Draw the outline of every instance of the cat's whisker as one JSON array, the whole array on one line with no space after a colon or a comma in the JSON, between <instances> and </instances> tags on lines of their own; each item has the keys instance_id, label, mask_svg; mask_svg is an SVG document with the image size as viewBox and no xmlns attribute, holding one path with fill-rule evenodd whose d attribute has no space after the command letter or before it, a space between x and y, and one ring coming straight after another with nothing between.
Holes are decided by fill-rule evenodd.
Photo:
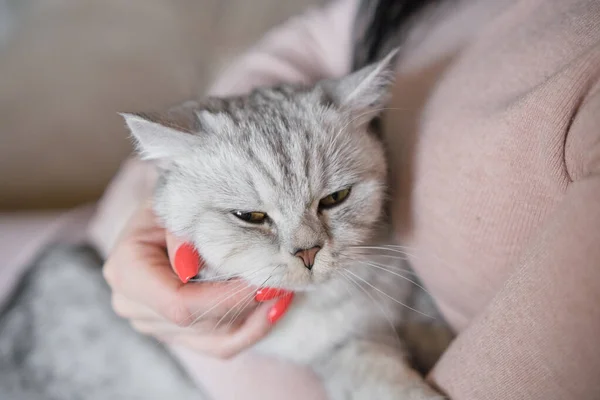
<instances>
[{"instance_id":1,"label":"cat's whisker","mask_svg":"<svg viewBox=\"0 0 600 400\"><path fill-rule=\"evenodd\" d=\"M410 259L409 255L408 253L407 255L405 251L400 251L400 252L396 249L377 250L380 252L374 253L375 249L361 249L362 252L360 254L372 256L374 255L377 256L388 254L383 251L388 251L392 253L397 259L402 260L409 261Z\"/></svg>"},{"instance_id":2,"label":"cat's whisker","mask_svg":"<svg viewBox=\"0 0 600 400\"><path fill-rule=\"evenodd\" d=\"M390 252L395 254L398 259L409 261L411 257L417 259L424 259L414 254L401 249L396 248L392 248L384 246L355 246L354 249L358 249L364 252L371 251L379 251L376 253L366 253L366 255L378 257L384 256L387 254L383 252ZM400 256L397 255L400 254Z\"/></svg>"},{"instance_id":3,"label":"cat's whisker","mask_svg":"<svg viewBox=\"0 0 600 400\"><path fill-rule=\"evenodd\" d=\"M232 326L237 319L241 315L243 311L251 302L254 299L255 293L250 293L246 298L244 302L238 309L227 324L226 329L227 331Z\"/></svg>"},{"instance_id":4,"label":"cat's whisker","mask_svg":"<svg viewBox=\"0 0 600 400\"><path fill-rule=\"evenodd\" d=\"M348 258L349 262L356 261L357 258L362 260L363 259L370 261L372 257L381 257L394 259L396 260L409 261L410 259L405 253L400 256L396 254L391 255L383 253L375 253L360 249L353 249L350 253L353 258Z\"/></svg>"},{"instance_id":5,"label":"cat's whisker","mask_svg":"<svg viewBox=\"0 0 600 400\"><path fill-rule=\"evenodd\" d=\"M387 246L380 245L378 246L352 246L352 248L358 249L375 250L379 250L390 251L399 253L404 254L408 254L406 252L400 249Z\"/></svg>"},{"instance_id":6,"label":"cat's whisker","mask_svg":"<svg viewBox=\"0 0 600 400\"><path fill-rule=\"evenodd\" d=\"M352 283L359 288L362 292L368 296L375 306L376 305L378 307L382 314L389 324L395 335L397 341L401 346L400 338L395 325L382 305L361 285L343 271L338 271L342 277L345 277L346 281Z\"/></svg>"},{"instance_id":7,"label":"cat's whisker","mask_svg":"<svg viewBox=\"0 0 600 400\"><path fill-rule=\"evenodd\" d=\"M198 313L192 313L189 319L194 318L190 326L192 326L208 313L213 310L221 304L237 294L238 293L246 289L247 283L243 278L238 284L233 287L225 294L226 296L214 304L209 309L204 311L200 316L196 317L194 316ZM269 267L263 267L256 270L250 274L246 274L244 278L250 277L256 274L262 270Z\"/></svg>"},{"instance_id":8,"label":"cat's whisker","mask_svg":"<svg viewBox=\"0 0 600 400\"><path fill-rule=\"evenodd\" d=\"M219 325L228 314L234 309L239 306L240 306L231 319L227 324L227 330L231 326L236 319L240 316L246 306L251 302L254 297L254 293L250 293L237 303L222 316L215 326L213 330L218 328ZM267 277L258 287L263 287L269 280L273 276L273 272L280 266L276 265L271 271Z\"/></svg>"},{"instance_id":9,"label":"cat's whisker","mask_svg":"<svg viewBox=\"0 0 600 400\"><path fill-rule=\"evenodd\" d=\"M406 304L400 301L395 298L367 281L358 275L349 270L345 270L345 272L349 273L372 288L378 292L385 296L391 300L407 308L424 316L429 318L433 318L433 317L414 308L409 306Z\"/></svg>"},{"instance_id":10,"label":"cat's whisker","mask_svg":"<svg viewBox=\"0 0 600 400\"><path fill-rule=\"evenodd\" d=\"M395 245L381 245L379 246L352 246L353 249L371 250L388 251L394 253L403 255L404 257L399 259L409 260L409 258L413 258L419 260L423 260L427 259L426 256L421 257L414 253L417 249L405 246ZM427 256L428 258L440 263L445 266L449 266L449 264L441 258L435 254L431 254ZM392 257L392 256L383 254L381 253L377 253L372 256L383 257ZM403 250L408 249L409 251Z\"/></svg>"},{"instance_id":11,"label":"cat's whisker","mask_svg":"<svg viewBox=\"0 0 600 400\"><path fill-rule=\"evenodd\" d=\"M418 278L419 278L419 275L411 269L409 268L404 268L400 266L380 263L370 260L368 260L368 262L380 267L386 268L393 271L398 271L401 273L412 276Z\"/></svg>"},{"instance_id":12,"label":"cat's whisker","mask_svg":"<svg viewBox=\"0 0 600 400\"><path fill-rule=\"evenodd\" d=\"M396 260L409 261L409 257L407 255L397 256L399 255L380 254L381 253L376 254L360 253L360 255L367 256L374 256L379 257L388 258Z\"/></svg>"},{"instance_id":13,"label":"cat's whisker","mask_svg":"<svg viewBox=\"0 0 600 400\"><path fill-rule=\"evenodd\" d=\"M248 297L245 303L241 306L228 323L227 326L227 330L231 326L232 326L242 313L243 311L254 298L255 293L251 293ZM270 275L262 284L263 287L266 283L271 277Z\"/></svg>"},{"instance_id":14,"label":"cat's whisker","mask_svg":"<svg viewBox=\"0 0 600 400\"><path fill-rule=\"evenodd\" d=\"M252 301L254 297L254 293L250 293L250 294L246 296L243 300L244 301L230 320L227 325L227 330L241 314L247 305ZM281 265L276 265L271 271L267 277L258 287L262 287L272 278L273 274L277 269ZM217 322L214 329L217 329L220 323L226 316L231 310L231 309ZM239 302L231 308L233 309L239 305Z\"/></svg>"},{"instance_id":15,"label":"cat's whisker","mask_svg":"<svg viewBox=\"0 0 600 400\"><path fill-rule=\"evenodd\" d=\"M399 248L411 250L415 250L416 248L408 246L395 244L383 244L380 246L394 248Z\"/></svg>"},{"instance_id":16,"label":"cat's whisker","mask_svg":"<svg viewBox=\"0 0 600 400\"><path fill-rule=\"evenodd\" d=\"M391 270L397 271L416 277L420 276L415 272L409 268L405 268L399 265L389 264L384 264L377 262L373 261L370 257L376 256L377 257L385 257L385 255L378 254L376 255L362 255L360 256L365 256L365 258L356 258L351 261L355 262L364 263L366 262L374 264L381 267L387 268ZM391 256L390 258L393 260L398 260L405 261L407 258L403 258Z\"/></svg>"},{"instance_id":17,"label":"cat's whisker","mask_svg":"<svg viewBox=\"0 0 600 400\"><path fill-rule=\"evenodd\" d=\"M374 246L376 245L367 246L369 245L352 246L352 248L373 249L378 249L396 251L401 251L405 253L408 252L412 252L417 251L417 248L408 246L392 244L377 244L379 245Z\"/></svg>"},{"instance_id":18,"label":"cat's whisker","mask_svg":"<svg viewBox=\"0 0 600 400\"><path fill-rule=\"evenodd\" d=\"M400 265L396 264L383 264L380 262L373 261L372 257L378 257L390 258L391 262L396 261L408 261L408 258L395 256L385 257L385 255L379 254L374 255L372 254L366 254L364 259L360 259L357 261L366 261L374 263L378 265L397 270L405 272L410 275L419 276L412 269L404 267Z\"/></svg>"},{"instance_id":19,"label":"cat's whisker","mask_svg":"<svg viewBox=\"0 0 600 400\"><path fill-rule=\"evenodd\" d=\"M372 254L360 251L358 252L352 252L352 257L346 257L349 263L353 263L358 262L362 263L367 262L383 267L408 274L417 277L419 275L409 268L405 268L400 265L381 264L377 262L372 259L373 257L382 258L389 258L395 260L408 261L410 257L406 256L400 256L384 254L376 253L378 254Z\"/></svg>"},{"instance_id":20,"label":"cat's whisker","mask_svg":"<svg viewBox=\"0 0 600 400\"><path fill-rule=\"evenodd\" d=\"M411 279L397 272L387 268L386 267L376 263L358 261L362 265L369 266L377 269L385 271L391 274L399 277L413 284L422 290L429 295L432 296L423 286Z\"/></svg>"},{"instance_id":21,"label":"cat's whisker","mask_svg":"<svg viewBox=\"0 0 600 400\"><path fill-rule=\"evenodd\" d=\"M206 278L193 278L188 281L190 282L208 282L225 281L232 278L236 278L241 277L241 276L230 273L225 273L227 274L224 274L213 276ZM258 271L268 268L269 267L261 267L246 272L246 274L251 274Z\"/></svg>"},{"instance_id":22,"label":"cat's whisker","mask_svg":"<svg viewBox=\"0 0 600 400\"><path fill-rule=\"evenodd\" d=\"M213 328L212 330L213 332L218 328L221 323L233 310L237 310L235 316L240 315L237 313L241 313L244 307L247 303L246 302L254 296L254 293L249 293L237 302L226 312L223 315L217 322ZM244 306L241 306L242 303L244 303ZM240 306L239 308L238 310L238 306ZM229 328L230 324L228 324Z\"/></svg>"},{"instance_id":23,"label":"cat's whisker","mask_svg":"<svg viewBox=\"0 0 600 400\"><path fill-rule=\"evenodd\" d=\"M208 283L220 281L225 281L231 278L235 278L237 276L230 274L222 274L224 275L219 275L214 277L206 278L192 278L187 282L200 283Z\"/></svg>"},{"instance_id":24,"label":"cat's whisker","mask_svg":"<svg viewBox=\"0 0 600 400\"><path fill-rule=\"evenodd\" d=\"M227 292L229 295L219 301L210 308L204 311L200 316L196 317L194 315L198 313L192 313L185 321L193 319L193 321L187 326L188 330L190 328L199 321L207 314L221 304L245 289L246 285L243 281ZM155 339L157 343L161 343L160 339ZM234 290L240 288L242 288L232 293L230 293Z\"/></svg>"},{"instance_id":25,"label":"cat's whisker","mask_svg":"<svg viewBox=\"0 0 600 400\"><path fill-rule=\"evenodd\" d=\"M226 301L233 297L237 294L243 291L247 288L247 284L243 281L227 292L227 295L196 317L192 314L191 318L195 318L194 319L189 326L190 327L199 321L206 315L213 310Z\"/></svg>"},{"instance_id":26,"label":"cat's whisker","mask_svg":"<svg viewBox=\"0 0 600 400\"><path fill-rule=\"evenodd\" d=\"M367 254L364 256L371 256L379 258L388 258L394 260L409 261L410 259L406 256L399 256L383 254ZM402 271L412 276L419 277L419 274L412 270L400 267L397 267L393 265L386 265L375 262L369 259L369 262L372 262L378 265L395 269ZM421 259L418 257L414 256L415 259Z\"/></svg>"},{"instance_id":27,"label":"cat's whisker","mask_svg":"<svg viewBox=\"0 0 600 400\"><path fill-rule=\"evenodd\" d=\"M353 295L350 289L351 283L348 277L342 273L343 271L338 270L334 271L343 278L344 278L345 283L344 286L351 298Z\"/></svg>"}]
</instances>

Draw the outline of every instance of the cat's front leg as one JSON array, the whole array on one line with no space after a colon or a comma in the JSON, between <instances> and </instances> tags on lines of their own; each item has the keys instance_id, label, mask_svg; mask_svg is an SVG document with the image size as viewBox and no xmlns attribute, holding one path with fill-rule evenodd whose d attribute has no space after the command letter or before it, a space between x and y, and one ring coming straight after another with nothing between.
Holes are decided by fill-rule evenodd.
<instances>
[{"instance_id":1,"label":"cat's front leg","mask_svg":"<svg viewBox=\"0 0 600 400\"><path fill-rule=\"evenodd\" d=\"M445 399L428 386L420 375L409 366L399 346L392 346L367 340L352 339L337 347L319 362L314 364L315 369L322 379L331 400L440 400Z\"/></svg>"}]
</instances>

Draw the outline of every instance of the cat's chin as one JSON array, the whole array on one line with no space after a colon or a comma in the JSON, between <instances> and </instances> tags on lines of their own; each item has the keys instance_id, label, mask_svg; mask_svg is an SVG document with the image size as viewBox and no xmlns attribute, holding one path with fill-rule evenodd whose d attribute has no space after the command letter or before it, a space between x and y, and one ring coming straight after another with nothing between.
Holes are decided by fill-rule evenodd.
<instances>
[{"instance_id":1,"label":"cat's chin","mask_svg":"<svg viewBox=\"0 0 600 400\"><path fill-rule=\"evenodd\" d=\"M312 276L307 280L303 282L280 282L277 286L278 288L294 292L314 292L330 283L335 275L327 273L326 275Z\"/></svg>"},{"instance_id":2,"label":"cat's chin","mask_svg":"<svg viewBox=\"0 0 600 400\"><path fill-rule=\"evenodd\" d=\"M321 285L322 284L314 283L309 283L311 284L297 285L291 285L288 287L282 287L282 289L288 290L294 292L311 292L317 290Z\"/></svg>"}]
</instances>

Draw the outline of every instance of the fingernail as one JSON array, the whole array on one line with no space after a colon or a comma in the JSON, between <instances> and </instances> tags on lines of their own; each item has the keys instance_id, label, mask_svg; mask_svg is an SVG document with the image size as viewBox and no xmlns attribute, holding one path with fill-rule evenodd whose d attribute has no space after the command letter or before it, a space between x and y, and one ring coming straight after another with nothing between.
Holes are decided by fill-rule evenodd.
<instances>
[{"instance_id":1,"label":"fingernail","mask_svg":"<svg viewBox=\"0 0 600 400\"><path fill-rule=\"evenodd\" d=\"M274 288L265 287L258 289L255 295L255 301L259 302L263 302L277 298L289 293L288 291L280 289Z\"/></svg>"},{"instance_id":2,"label":"fingernail","mask_svg":"<svg viewBox=\"0 0 600 400\"><path fill-rule=\"evenodd\" d=\"M288 293L280 298L273 306L269 311L267 317L270 324L274 324L284 315L288 308L293 298L294 293Z\"/></svg>"},{"instance_id":3,"label":"fingernail","mask_svg":"<svg viewBox=\"0 0 600 400\"><path fill-rule=\"evenodd\" d=\"M179 278L183 283L187 283L192 278L198 274L200 267L200 257L195 248L191 245L186 243L180 246L177 250L174 259L174 268Z\"/></svg>"}]
</instances>

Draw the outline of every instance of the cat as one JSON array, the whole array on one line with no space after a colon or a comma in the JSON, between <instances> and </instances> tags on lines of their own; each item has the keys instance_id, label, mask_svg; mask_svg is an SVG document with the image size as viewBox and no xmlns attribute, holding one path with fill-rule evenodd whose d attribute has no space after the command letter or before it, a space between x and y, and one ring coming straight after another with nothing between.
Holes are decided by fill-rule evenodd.
<instances>
[{"instance_id":1,"label":"cat","mask_svg":"<svg viewBox=\"0 0 600 400\"><path fill-rule=\"evenodd\" d=\"M205 261L201 277L241 278L258 287L267 286L294 291L296 295L291 307L269 335L254 347L255 351L311 366L321 378L330 397L335 400L441 399L408 363L395 329L409 311L404 305L412 283L399 273L383 270L380 265L390 266L390 259L374 252L379 244L387 242L390 229L385 220L387 170L384 145L374 125L388 99L395 72L396 50L381 60L342 78L322 80L312 86L283 85L269 88L259 88L244 96L186 102L163 113L122 113L142 159L155 161L162 172L154 197L154 209L169 230L193 243Z\"/></svg>"}]
</instances>

